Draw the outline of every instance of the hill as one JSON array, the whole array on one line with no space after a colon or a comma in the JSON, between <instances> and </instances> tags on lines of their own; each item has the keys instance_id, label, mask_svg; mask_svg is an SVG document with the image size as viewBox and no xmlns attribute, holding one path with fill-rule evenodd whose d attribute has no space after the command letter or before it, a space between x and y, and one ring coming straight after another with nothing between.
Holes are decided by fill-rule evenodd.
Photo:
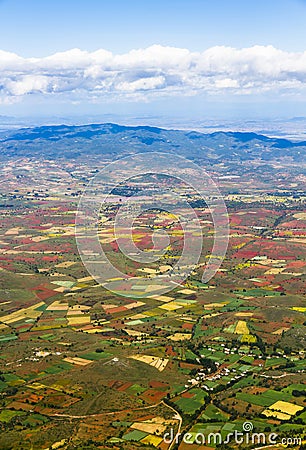
<instances>
[{"instance_id":1,"label":"hill","mask_svg":"<svg viewBox=\"0 0 306 450\"><path fill-rule=\"evenodd\" d=\"M2 158L23 157L43 157L49 159L66 159L87 157L96 157L102 154L117 157L137 152L160 151L179 154L188 158L205 160L211 163L230 161L240 162L253 160L272 161L285 160L296 163L305 161L306 151L306 142L294 142L287 139L272 138L254 133L219 131L209 134L193 131L171 130L147 126L126 126L110 123L103 124L91 124L78 126L58 125L43 126L32 128L25 128L3 132L0 137L0 150Z\"/></svg>"}]
</instances>

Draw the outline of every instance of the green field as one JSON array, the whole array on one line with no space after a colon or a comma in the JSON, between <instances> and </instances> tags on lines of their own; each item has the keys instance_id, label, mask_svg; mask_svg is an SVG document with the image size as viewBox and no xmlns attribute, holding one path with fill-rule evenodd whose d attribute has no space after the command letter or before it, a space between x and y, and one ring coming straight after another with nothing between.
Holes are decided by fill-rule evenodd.
<instances>
[{"instance_id":1,"label":"green field","mask_svg":"<svg viewBox=\"0 0 306 450\"><path fill-rule=\"evenodd\" d=\"M194 388L188 391L190 394L194 394L192 398L186 398L182 397L175 401L175 404L186 414L192 414L202 406L205 402L205 398L207 397L207 393L203 390Z\"/></svg>"},{"instance_id":2,"label":"green field","mask_svg":"<svg viewBox=\"0 0 306 450\"><path fill-rule=\"evenodd\" d=\"M127 441L139 441L148 435L149 434L138 430L134 430L122 436L123 439Z\"/></svg>"},{"instance_id":3,"label":"green field","mask_svg":"<svg viewBox=\"0 0 306 450\"><path fill-rule=\"evenodd\" d=\"M288 401L293 397L288 393L273 390L269 390L265 392L257 395L245 393L241 393L237 392L236 397L239 399L252 404L265 407L272 405L274 403L279 400L286 401Z\"/></svg>"},{"instance_id":4,"label":"green field","mask_svg":"<svg viewBox=\"0 0 306 450\"><path fill-rule=\"evenodd\" d=\"M228 419L229 415L212 404L209 404L202 414L201 417L201 419L210 420L220 421L224 421Z\"/></svg>"},{"instance_id":5,"label":"green field","mask_svg":"<svg viewBox=\"0 0 306 450\"><path fill-rule=\"evenodd\" d=\"M16 411L10 410L2 410L0 413L0 422L8 423L9 422L15 417L18 416L22 416L26 414L25 412Z\"/></svg>"}]
</instances>

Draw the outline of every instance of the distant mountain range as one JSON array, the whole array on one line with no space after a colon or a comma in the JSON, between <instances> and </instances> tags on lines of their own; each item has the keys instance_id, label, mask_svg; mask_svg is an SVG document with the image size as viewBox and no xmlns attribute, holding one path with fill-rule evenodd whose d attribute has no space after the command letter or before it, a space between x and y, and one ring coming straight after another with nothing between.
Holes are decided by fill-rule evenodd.
<instances>
[{"instance_id":1,"label":"distant mountain range","mask_svg":"<svg viewBox=\"0 0 306 450\"><path fill-rule=\"evenodd\" d=\"M273 138L251 132L227 132L219 131L209 134L193 131L171 130L147 126L126 126L110 123L75 126L62 125L50 126L44 126L7 131L0 134L0 154L2 158L22 157L54 159L88 158L103 155L116 157L138 152L158 151L175 153L189 158L204 160L213 164L226 161L244 161L259 160L266 161L289 160L287 162L304 163L306 159L306 141L300 142L294 142L287 139Z\"/></svg>"}]
</instances>

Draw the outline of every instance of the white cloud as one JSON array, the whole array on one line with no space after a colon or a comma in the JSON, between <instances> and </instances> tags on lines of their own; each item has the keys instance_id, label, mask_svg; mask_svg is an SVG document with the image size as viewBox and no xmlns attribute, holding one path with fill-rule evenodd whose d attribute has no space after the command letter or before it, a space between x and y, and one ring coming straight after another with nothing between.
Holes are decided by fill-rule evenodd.
<instances>
[{"instance_id":1,"label":"white cloud","mask_svg":"<svg viewBox=\"0 0 306 450\"><path fill-rule=\"evenodd\" d=\"M98 98L114 99L118 96L129 98L147 98L160 95L192 95L204 92L213 94L226 91L235 94L247 94L268 92L297 94L304 90L306 81L306 52L296 53L285 52L270 46L255 46L250 48L238 49L223 46L213 47L201 53L183 49L154 45L145 49L133 50L125 54L115 55L103 49L94 52L90 52L74 49L42 58L24 58L12 53L0 51L0 99L4 102L15 101L27 95L39 94L60 95L64 93L70 95L71 102L85 96L96 102Z\"/></svg>"},{"instance_id":2,"label":"white cloud","mask_svg":"<svg viewBox=\"0 0 306 450\"><path fill-rule=\"evenodd\" d=\"M35 92L47 93L49 89L49 84L48 77L44 76L36 75L25 75L19 78L19 77L15 80L8 80L7 87L12 95L19 96Z\"/></svg>"},{"instance_id":3,"label":"white cloud","mask_svg":"<svg viewBox=\"0 0 306 450\"><path fill-rule=\"evenodd\" d=\"M217 79L215 80L215 84L216 88L222 89L223 88L236 88L238 87L238 83L237 80L234 80L230 78L223 78L221 79Z\"/></svg>"},{"instance_id":4,"label":"white cloud","mask_svg":"<svg viewBox=\"0 0 306 450\"><path fill-rule=\"evenodd\" d=\"M160 88L163 86L165 79L161 76L157 76L159 77L155 77L141 78L131 82L127 82L125 81L117 84L116 89L126 92L136 92L140 90L144 90L148 91Z\"/></svg>"}]
</instances>

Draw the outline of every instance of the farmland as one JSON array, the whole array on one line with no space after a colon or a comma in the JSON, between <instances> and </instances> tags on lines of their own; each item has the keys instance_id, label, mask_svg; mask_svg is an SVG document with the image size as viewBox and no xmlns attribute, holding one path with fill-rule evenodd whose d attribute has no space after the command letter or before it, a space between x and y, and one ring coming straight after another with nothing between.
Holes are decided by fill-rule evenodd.
<instances>
[{"instance_id":1,"label":"farmland","mask_svg":"<svg viewBox=\"0 0 306 450\"><path fill-rule=\"evenodd\" d=\"M122 226L115 238L112 220L124 195L113 194L102 215L99 231L100 242L107 257L124 273L143 278L135 285L119 277L107 279L103 286L88 273L79 256L75 239L75 217L79 195L99 164L102 169L108 159L91 163L83 159L70 161L64 169L60 162L25 158L22 163L24 169L21 175L11 160L0 173L5 181L0 193L0 343L1 347L0 370L1 409L0 414L0 449L9 441L13 449L38 450L57 445L68 450L74 448L169 449L162 436L171 429L192 433L218 430L222 435L231 430L240 430L244 421L252 421L257 432L274 432L281 436L300 436L306 423L305 394L305 318L306 230L305 201L302 177L297 177L297 186L290 187L290 175L285 170L279 178L272 170L260 169L255 183L250 166L248 176L241 170L240 179L227 178L234 168L213 165L210 170L219 183L228 209L230 224L229 248L221 267L208 283L201 282L203 269L212 250L213 226L210 211L182 186L177 188L192 201L203 232L203 248L199 261L183 284L164 294L153 281L155 276L167 277L182 250L182 229L175 215L159 211L145 211L136 221L133 239L140 250L152 251L152 231L169 231L169 244L159 260L146 265L122 255L119 244L125 245L130 231ZM152 187L152 179L145 177L124 187L123 192ZM180 441L177 448L183 450L187 447Z\"/></svg>"}]
</instances>

